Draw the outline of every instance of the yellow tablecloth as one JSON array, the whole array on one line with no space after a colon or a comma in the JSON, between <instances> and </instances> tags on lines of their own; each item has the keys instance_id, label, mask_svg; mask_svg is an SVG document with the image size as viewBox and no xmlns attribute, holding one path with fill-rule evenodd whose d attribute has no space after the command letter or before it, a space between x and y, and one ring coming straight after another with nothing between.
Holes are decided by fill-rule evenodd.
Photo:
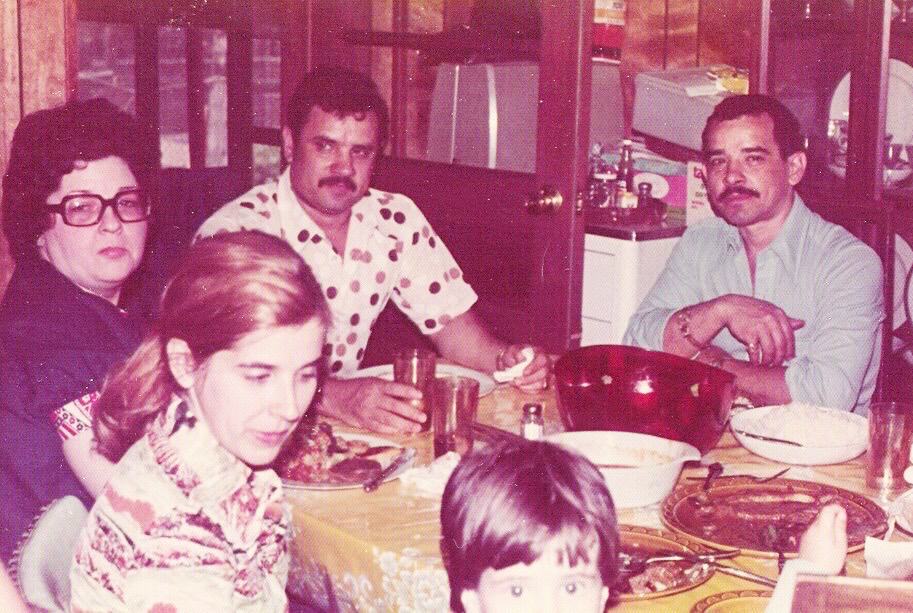
<instances>
[{"instance_id":1,"label":"yellow tablecloth","mask_svg":"<svg viewBox=\"0 0 913 613\"><path fill-rule=\"evenodd\" d=\"M330 581L340 611L411 611L445 612L449 610L449 587L439 554L439 499L419 496L393 480L369 495L358 489L334 491L289 491L294 523L293 564L289 587L292 592L306 592L327 602L326 584ZM517 433L522 403L539 400L545 405L546 433L562 430L552 391L532 396L503 385L479 401L479 420ZM731 590L759 590L764 586L716 572L710 580L697 588L668 597L616 605L611 611L689 611L694 604L710 595ZM862 457L838 466L791 468L788 477L832 484L875 498L875 493L865 487ZM727 433L705 460L722 462L728 473L770 474L778 465L748 452ZM661 528L659 505L619 512L619 522ZM431 434L425 433L409 437L390 437L418 449L416 463L429 463L432 457ZM777 576L776 560L740 557L731 564L772 578ZM865 575L862 551L849 555L847 574ZM706 474L703 468L685 470L682 477Z\"/></svg>"}]
</instances>

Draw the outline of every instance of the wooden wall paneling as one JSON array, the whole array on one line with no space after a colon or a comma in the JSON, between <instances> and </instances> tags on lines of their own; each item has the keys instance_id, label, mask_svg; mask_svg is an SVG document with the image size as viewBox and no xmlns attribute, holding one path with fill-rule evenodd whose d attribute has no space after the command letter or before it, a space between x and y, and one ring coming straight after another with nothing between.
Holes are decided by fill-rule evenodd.
<instances>
[{"instance_id":1,"label":"wooden wall paneling","mask_svg":"<svg viewBox=\"0 0 913 613\"><path fill-rule=\"evenodd\" d=\"M21 117L21 85L19 67L18 3L10 1L0 2L0 170L5 170L8 157L9 146L15 129ZM0 295L2 295L12 273L13 263L9 255L5 239L0 233Z\"/></svg>"},{"instance_id":2,"label":"wooden wall paneling","mask_svg":"<svg viewBox=\"0 0 913 613\"><path fill-rule=\"evenodd\" d=\"M246 187L250 185L252 178L254 133L253 118L252 84L253 62L253 42L251 33L246 30L228 30L227 35L227 54L226 63L227 95L232 104L228 104L227 115L228 165L236 185ZM271 134L276 135L275 130L268 130ZM275 135L271 140L277 144Z\"/></svg>"},{"instance_id":3,"label":"wooden wall paneling","mask_svg":"<svg viewBox=\"0 0 913 613\"><path fill-rule=\"evenodd\" d=\"M206 89L204 83L204 52L203 33L199 27L192 26L184 28L186 39L187 110L187 121L190 168L199 169L206 167L207 140L206 95Z\"/></svg>"},{"instance_id":4,"label":"wooden wall paneling","mask_svg":"<svg viewBox=\"0 0 913 613\"><path fill-rule=\"evenodd\" d=\"M391 155L402 156L406 155L407 141L406 134L408 118L407 50L400 47L393 47L390 51L391 55L390 114L390 144L389 151ZM392 32L404 33L409 31L409 0L392 0L391 10Z\"/></svg>"},{"instance_id":5,"label":"wooden wall paneling","mask_svg":"<svg viewBox=\"0 0 913 613\"><path fill-rule=\"evenodd\" d=\"M634 79L639 72L695 66L697 61L697 31L699 0L628 0L626 7L625 40L621 56L621 69L625 119L625 125L630 128L633 110L634 90Z\"/></svg>"},{"instance_id":6,"label":"wooden wall paneling","mask_svg":"<svg viewBox=\"0 0 913 613\"><path fill-rule=\"evenodd\" d=\"M314 4L313 0L301 0L294 2L285 2L284 6L281 41L280 86L280 102L283 124L285 110L289 99L302 75L306 73L313 65L313 22Z\"/></svg>"},{"instance_id":7,"label":"wooden wall paneling","mask_svg":"<svg viewBox=\"0 0 913 613\"><path fill-rule=\"evenodd\" d=\"M443 5L443 30L448 30L455 29L461 26L469 24L470 15L474 0L444 0Z\"/></svg>"},{"instance_id":8,"label":"wooden wall paneling","mask_svg":"<svg viewBox=\"0 0 913 613\"><path fill-rule=\"evenodd\" d=\"M705 65L719 63L726 63L736 67L748 69L754 61L753 49L756 45L757 3L740 0L701 0L698 27L697 65Z\"/></svg>"},{"instance_id":9,"label":"wooden wall paneling","mask_svg":"<svg viewBox=\"0 0 913 613\"><path fill-rule=\"evenodd\" d=\"M371 51L369 47L349 45L342 40L341 35L346 29L371 29L372 7L372 0L311 0L313 9L312 21L311 46L313 54L313 65L340 65L368 72L371 60Z\"/></svg>"},{"instance_id":10,"label":"wooden wall paneling","mask_svg":"<svg viewBox=\"0 0 913 613\"><path fill-rule=\"evenodd\" d=\"M23 115L39 109L61 104L75 92L76 78L75 0L19 0L15 2L7 0L0 3L0 99L0 162L5 172L8 148L16 126ZM5 240L0 237L0 292L5 289L14 265L8 255Z\"/></svg>"},{"instance_id":11,"label":"wooden wall paneling","mask_svg":"<svg viewBox=\"0 0 913 613\"><path fill-rule=\"evenodd\" d=\"M75 94L77 57L75 42L75 0L19 0L20 14L21 55L20 62L22 73L22 114L63 103L70 96Z\"/></svg>"}]
</instances>

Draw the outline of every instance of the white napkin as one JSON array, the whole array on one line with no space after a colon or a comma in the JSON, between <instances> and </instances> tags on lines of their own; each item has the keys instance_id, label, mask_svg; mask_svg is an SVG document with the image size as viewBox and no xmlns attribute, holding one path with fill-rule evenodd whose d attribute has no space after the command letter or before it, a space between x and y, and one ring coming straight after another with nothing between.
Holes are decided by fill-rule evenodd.
<instances>
[{"instance_id":1,"label":"white napkin","mask_svg":"<svg viewBox=\"0 0 913 613\"><path fill-rule=\"evenodd\" d=\"M867 536L865 544L866 575L871 578L899 579L904 580L909 579L913 572L913 542L897 542L887 541Z\"/></svg>"},{"instance_id":2,"label":"white napkin","mask_svg":"<svg viewBox=\"0 0 913 613\"><path fill-rule=\"evenodd\" d=\"M495 371L492 376L496 382L501 383L510 381L522 375L524 370L529 363L533 360L535 353L532 347L525 347L521 352L522 360L516 364L503 370Z\"/></svg>"},{"instance_id":3,"label":"white napkin","mask_svg":"<svg viewBox=\"0 0 913 613\"><path fill-rule=\"evenodd\" d=\"M410 493L435 498L441 497L451 474L460 460L460 455L452 451L437 458L430 465L414 467L404 472L400 477L401 484L409 489Z\"/></svg>"}]
</instances>

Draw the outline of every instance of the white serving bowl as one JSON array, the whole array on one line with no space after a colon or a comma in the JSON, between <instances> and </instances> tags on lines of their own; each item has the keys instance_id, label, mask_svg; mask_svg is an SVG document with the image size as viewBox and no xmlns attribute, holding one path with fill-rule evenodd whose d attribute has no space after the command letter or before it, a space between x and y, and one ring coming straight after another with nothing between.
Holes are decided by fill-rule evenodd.
<instances>
[{"instance_id":1,"label":"white serving bowl","mask_svg":"<svg viewBox=\"0 0 913 613\"><path fill-rule=\"evenodd\" d=\"M798 440L798 436L789 439L789 435L782 435L777 437L803 443L802 447L781 443L761 440L740 434L738 430L764 435L773 436L777 435L757 430L756 425L768 412L781 407L776 405L746 410L733 415L730 422L733 434L739 443L754 454L782 463L800 465L823 465L843 463L860 455L868 448L868 424L867 417L833 409L843 419L856 425L857 429L843 444L833 444L824 446L808 444L808 441Z\"/></svg>"},{"instance_id":2,"label":"white serving bowl","mask_svg":"<svg viewBox=\"0 0 913 613\"><path fill-rule=\"evenodd\" d=\"M684 462L701 458L699 451L693 445L645 434L613 431L578 431L555 434L547 437L549 441L565 446L580 453L599 467L607 483L616 508L630 508L646 506L659 502L669 494L675 485Z\"/></svg>"}]
</instances>

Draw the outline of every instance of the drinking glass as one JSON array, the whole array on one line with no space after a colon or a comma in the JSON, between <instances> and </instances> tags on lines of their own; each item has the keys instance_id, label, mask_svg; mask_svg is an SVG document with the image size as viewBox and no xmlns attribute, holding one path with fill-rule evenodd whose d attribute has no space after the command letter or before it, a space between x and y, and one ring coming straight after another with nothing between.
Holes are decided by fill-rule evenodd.
<instances>
[{"instance_id":1,"label":"drinking glass","mask_svg":"<svg viewBox=\"0 0 913 613\"><path fill-rule=\"evenodd\" d=\"M435 379L436 365L436 356L433 352L422 349L415 348L398 351L394 356L393 363L394 381L401 383L412 385L423 392L423 399L409 400L413 406L425 413L426 417L425 421L421 426L421 431L429 430L431 423L431 414L425 399L428 384Z\"/></svg>"},{"instance_id":2,"label":"drinking glass","mask_svg":"<svg viewBox=\"0 0 913 613\"><path fill-rule=\"evenodd\" d=\"M879 490L879 494L887 494L906 487L903 474L909 460L913 430L913 404L900 402L876 402L871 404L868 417L869 429L869 446L866 457L866 482L869 487Z\"/></svg>"},{"instance_id":3,"label":"drinking glass","mask_svg":"<svg viewBox=\"0 0 913 613\"><path fill-rule=\"evenodd\" d=\"M470 378L454 376L436 378L428 386L426 399L431 411L434 442L434 456L438 457L450 451L455 451L462 455L472 450L473 444L473 435L472 426L475 420L479 396L479 381Z\"/></svg>"}]
</instances>

